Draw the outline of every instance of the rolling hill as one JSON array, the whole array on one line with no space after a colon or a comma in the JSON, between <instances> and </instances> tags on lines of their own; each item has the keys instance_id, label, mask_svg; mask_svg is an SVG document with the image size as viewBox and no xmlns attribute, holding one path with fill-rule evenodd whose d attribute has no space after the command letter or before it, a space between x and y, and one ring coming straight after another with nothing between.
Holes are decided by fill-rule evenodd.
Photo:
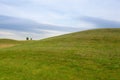
<instances>
[{"instance_id":1,"label":"rolling hill","mask_svg":"<svg viewBox=\"0 0 120 80\"><path fill-rule=\"evenodd\" d=\"M20 42L15 40L7 39L0 39L0 48L5 48L15 46L15 45L20 44Z\"/></svg>"},{"instance_id":2,"label":"rolling hill","mask_svg":"<svg viewBox=\"0 0 120 80\"><path fill-rule=\"evenodd\" d=\"M11 41L19 44L21 45L16 45L11 47L3 48L0 49L0 80L119 80L120 78L120 28L115 28L117 29L100 29L90 30L79 32L64 35L50 38L37 41L31 41L22 43L18 41ZM1 40L4 41L6 40Z\"/></svg>"}]
</instances>

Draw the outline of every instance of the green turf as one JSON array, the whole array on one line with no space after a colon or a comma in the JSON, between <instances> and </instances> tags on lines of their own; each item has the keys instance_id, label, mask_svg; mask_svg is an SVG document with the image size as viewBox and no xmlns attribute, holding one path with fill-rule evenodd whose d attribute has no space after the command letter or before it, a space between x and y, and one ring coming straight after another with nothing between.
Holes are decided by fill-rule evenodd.
<instances>
[{"instance_id":1,"label":"green turf","mask_svg":"<svg viewBox=\"0 0 120 80\"><path fill-rule=\"evenodd\" d=\"M24 41L24 43L19 41L17 43L21 45L16 45L12 47L2 48L0 50L0 80L120 80L120 29L118 28L116 29L101 29L84 31L65 35L46 39L38 41L30 41L28 42Z\"/></svg>"}]
</instances>

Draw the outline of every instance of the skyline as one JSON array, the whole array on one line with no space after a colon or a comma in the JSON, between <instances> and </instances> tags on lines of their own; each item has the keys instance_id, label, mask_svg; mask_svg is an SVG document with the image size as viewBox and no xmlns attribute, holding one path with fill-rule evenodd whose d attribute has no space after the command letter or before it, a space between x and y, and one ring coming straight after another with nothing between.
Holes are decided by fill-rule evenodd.
<instances>
[{"instance_id":1,"label":"skyline","mask_svg":"<svg viewBox=\"0 0 120 80\"><path fill-rule=\"evenodd\" d=\"M0 38L7 38L20 39L24 39L29 36L34 38L32 39L36 39L45 38L52 36L55 36L68 33L85 30L89 29L102 28L120 28L120 9L119 11L120 4L119 6L120 2L119 0L90 0L65 0L16 0L0 0Z\"/></svg>"}]
</instances>

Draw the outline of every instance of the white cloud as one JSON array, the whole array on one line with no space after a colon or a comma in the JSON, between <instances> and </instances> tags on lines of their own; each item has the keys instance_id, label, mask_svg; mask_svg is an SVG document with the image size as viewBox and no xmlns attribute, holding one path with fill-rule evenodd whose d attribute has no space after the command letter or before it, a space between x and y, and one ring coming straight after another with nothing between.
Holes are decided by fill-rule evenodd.
<instances>
[{"instance_id":1,"label":"white cloud","mask_svg":"<svg viewBox=\"0 0 120 80\"><path fill-rule=\"evenodd\" d=\"M25 13L22 11L21 11L18 9L14 7L4 4L0 3L0 15L6 15L18 17L23 17Z\"/></svg>"},{"instance_id":2,"label":"white cloud","mask_svg":"<svg viewBox=\"0 0 120 80\"><path fill-rule=\"evenodd\" d=\"M16 17L30 19L40 23L47 24L49 24L58 25L63 23L60 21L64 21L70 17L68 16L64 14L65 15L61 14L63 15L57 13L53 11L45 10L41 9L43 10L38 10L34 12L35 11L30 11L35 9L30 6L31 10L27 10L27 8L24 8L24 9L20 7L15 6L17 7L15 7L13 6L0 3L0 12L1 10L0 15L4 15ZM62 24L65 25L67 24ZM37 8L36 6L35 8Z\"/></svg>"},{"instance_id":3,"label":"white cloud","mask_svg":"<svg viewBox=\"0 0 120 80\"><path fill-rule=\"evenodd\" d=\"M6 36L11 35L9 36L13 35L11 36L16 35L14 33L6 31L0 30L0 35L8 35Z\"/></svg>"},{"instance_id":4,"label":"white cloud","mask_svg":"<svg viewBox=\"0 0 120 80\"><path fill-rule=\"evenodd\" d=\"M89 1L89 0L57 0L28 0L25 2L29 2L25 5L22 5L22 4L18 6L11 5L0 3L0 14L12 16L25 18L33 20L41 23L48 24L60 25L69 26L74 26L75 24L73 22L72 17L83 16L89 16L101 18L106 19L120 21L120 12L118 8L119 7L118 4L119 2L115 4L116 1L109 0L111 1L107 2L109 1L105 1L97 0L98 1L93 0ZM17 1L13 1L16 3L17 3ZM24 2L23 0L21 1ZM117 16L114 16L115 15Z\"/></svg>"}]
</instances>

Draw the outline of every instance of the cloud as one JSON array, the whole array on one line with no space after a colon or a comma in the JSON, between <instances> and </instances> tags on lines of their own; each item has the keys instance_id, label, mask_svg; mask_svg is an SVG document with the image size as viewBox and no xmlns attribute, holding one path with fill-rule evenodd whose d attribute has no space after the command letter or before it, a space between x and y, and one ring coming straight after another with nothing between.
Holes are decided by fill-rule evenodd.
<instances>
[{"instance_id":1,"label":"cloud","mask_svg":"<svg viewBox=\"0 0 120 80\"><path fill-rule=\"evenodd\" d=\"M0 35L15 35L13 33L6 31L0 30Z\"/></svg>"},{"instance_id":2,"label":"cloud","mask_svg":"<svg viewBox=\"0 0 120 80\"><path fill-rule=\"evenodd\" d=\"M2 16L1 14L0 19L0 28L3 29L7 29L21 31L31 31L29 32L33 31L31 32L37 32L37 29L54 30L57 31L69 31L67 32L72 31L78 30L78 28L68 27L62 26L52 25L46 24L38 23L34 21L26 19L18 18L7 16Z\"/></svg>"},{"instance_id":3,"label":"cloud","mask_svg":"<svg viewBox=\"0 0 120 80\"><path fill-rule=\"evenodd\" d=\"M94 17L90 17L87 16L79 18L79 20L86 21L84 22L90 23L94 25L98 28L120 28L120 22L116 21L108 20Z\"/></svg>"},{"instance_id":4,"label":"cloud","mask_svg":"<svg viewBox=\"0 0 120 80\"><path fill-rule=\"evenodd\" d=\"M47 24L57 25L61 26L70 26L79 27L77 26L73 26L80 23L76 23L73 19L72 21L72 17L83 16L89 16L102 18L110 20L115 20L120 21L120 12L118 7L120 7L120 1L116 0L108 0L110 1L104 0L105 1L97 0L90 0L92 1L86 0L53 0L16 0L1 0L0 3L0 14L3 15L13 16L14 17L25 18L33 20L36 22ZM117 16L114 16L115 15Z\"/></svg>"},{"instance_id":5,"label":"cloud","mask_svg":"<svg viewBox=\"0 0 120 80\"><path fill-rule=\"evenodd\" d=\"M36 22L46 24L58 25L61 26L61 25L64 26L72 26L74 25L70 24L71 23L70 18L70 16L59 10L52 8L51 8L48 6L38 5L34 5L36 4L30 3L28 1L28 4L19 6L10 5L2 3L0 3L0 15L10 16L14 17L23 18L35 21ZM69 23L65 23L65 21L68 21Z\"/></svg>"},{"instance_id":6,"label":"cloud","mask_svg":"<svg viewBox=\"0 0 120 80\"><path fill-rule=\"evenodd\" d=\"M22 5L27 3L29 0L16 0L18 1L14 0L0 0L0 3L7 4L7 5L11 5L20 6L22 3Z\"/></svg>"},{"instance_id":7,"label":"cloud","mask_svg":"<svg viewBox=\"0 0 120 80\"><path fill-rule=\"evenodd\" d=\"M70 32L78 31L79 29L80 28L68 27L54 25L44 24L41 23L41 24L31 20L19 18L7 16L0 15L0 23L1 37L5 36L9 38L11 37L12 38L17 39L21 39L27 36L31 36L35 39L47 38L48 37L59 35L64 34ZM15 35L10 35L10 34L14 34Z\"/></svg>"}]
</instances>

